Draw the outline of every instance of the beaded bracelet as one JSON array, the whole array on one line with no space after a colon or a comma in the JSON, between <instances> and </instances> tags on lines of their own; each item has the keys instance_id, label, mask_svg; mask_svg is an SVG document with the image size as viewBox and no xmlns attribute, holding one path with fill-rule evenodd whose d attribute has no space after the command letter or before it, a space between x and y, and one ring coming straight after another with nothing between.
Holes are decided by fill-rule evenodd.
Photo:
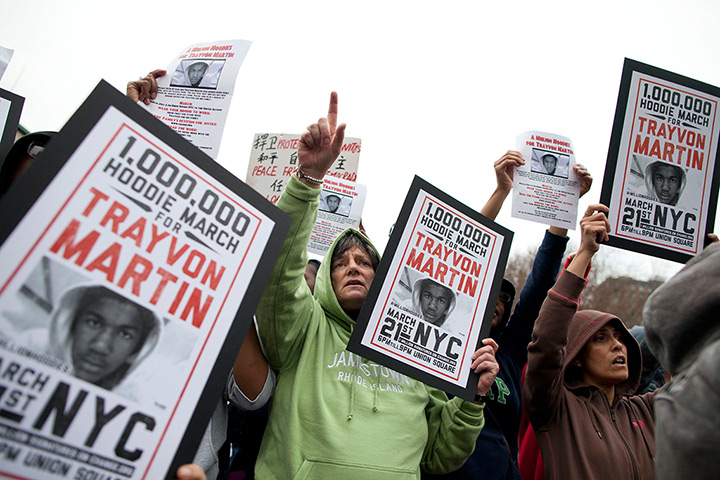
<instances>
[{"instance_id":1,"label":"beaded bracelet","mask_svg":"<svg viewBox=\"0 0 720 480\"><path fill-rule=\"evenodd\" d=\"M296 167L295 173L297 174L299 178L307 180L310 183L317 185L321 185L324 184L323 179L319 179L311 177L305 174L300 168L301 167Z\"/></svg>"}]
</instances>

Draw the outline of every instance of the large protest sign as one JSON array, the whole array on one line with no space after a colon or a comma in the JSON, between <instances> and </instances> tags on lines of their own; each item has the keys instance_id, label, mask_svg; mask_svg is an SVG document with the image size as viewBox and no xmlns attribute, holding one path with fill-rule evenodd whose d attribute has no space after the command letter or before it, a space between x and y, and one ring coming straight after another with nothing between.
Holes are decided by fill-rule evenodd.
<instances>
[{"instance_id":1,"label":"large protest sign","mask_svg":"<svg viewBox=\"0 0 720 480\"><path fill-rule=\"evenodd\" d=\"M153 114L211 157L217 158L219 148L237 76L241 65L252 43L245 40L230 40L191 45L182 51L168 66L166 75L157 79L159 93L147 108Z\"/></svg>"},{"instance_id":2,"label":"large protest sign","mask_svg":"<svg viewBox=\"0 0 720 480\"><path fill-rule=\"evenodd\" d=\"M683 263L703 249L705 235L713 229L717 203L719 173L716 167L718 159L720 89L695 80L626 58L624 65L600 201L609 207L610 245Z\"/></svg>"},{"instance_id":3,"label":"large protest sign","mask_svg":"<svg viewBox=\"0 0 720 480\"><path fill-rule=\"evenodd\" d=\"M10 149L14 143L18 128L22 109L24 102L24 98L0 88L0 165L2 165L4 159Z\"/></svg>"},{"instance_id":4,"label":"large protest sign","mask_svg":"<svg viewBox=\"0 0 720 480\"><path fill-rule=\"evenodd\" d=\"M262 194L274 204L278 201L287 184L290 176L294 173L297 166L297 151L300 138L300 134L280 134L266 133L255 135L253 141L246 179L246 183ZM326 178L333 177L346 181L355 182L357 178L361 142L360 138L345 138L340 154L327 173Z\"/></svg>"},{"instance_id":5,"label":"large protest sign","mask_svg":"<svg viewBox=\"0 0 720 480\"><path fill-rule=\"evenodd\" d=\"M348 345L349 350L450 393L469 400L474 398L478 377L470 368L472 353L477 349L481 336L488 335L512 239L512 232L486 218L418 177L415 177L401 211Z\"/></svg>"},{"instance_id":6,"label":"large protest sign","mask_svg":"<svg viewBox=\"0 0 720 480\"><path fill-rule=\"evenodd\" d=\"M287 217L238 179L105 82L101 82L44 152L42 165L34 165L0 202L0 265L0 441L5 449L0 474L19 479L51 478L92 478L137 479L173 478L178 465L191 461L211 413L220 400L226 379L290 223Z\"/></svg>"},{"instance_id":7,"label":"large protest sign","mask_svg":"<svg viewBox=\"0 0 720 480\"><path fill-rule=\"evenodd\" d=\"M525 165L514 170L512 216L566 229L574 229L577 218L577 209L580 192L580 183L577 175L573 169L575 162L574 148L569 138L544 132L530 131L519 135L517 139L517 149L523 156L526 161Z\"/></svg>"},{"instance_id":8,"label":"large protest sign","mask_svg":"<svg viewBox=\"0 0 720 480\"><path fill-rule=\"evenodd\" d=\"M324 181L319 199L318 214L308 245L309 252L322 256L327 252L338 235L348 228L354 228L359 230L362 212L367 192L366 186L355 182L348 182L336 177L326 176Z\"/></svg>"}]
</instances>

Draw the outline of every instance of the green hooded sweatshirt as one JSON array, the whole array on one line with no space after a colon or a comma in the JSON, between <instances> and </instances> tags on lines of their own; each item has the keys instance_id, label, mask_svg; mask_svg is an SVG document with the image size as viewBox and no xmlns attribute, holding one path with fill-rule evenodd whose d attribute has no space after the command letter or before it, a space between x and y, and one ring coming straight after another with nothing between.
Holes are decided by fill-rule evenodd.
<instances>
[{"instance_id":1,"label":"green hooded sweatshirt","mask_svg":"<svg viewBox=\"0 0 720 480\"><path fill-rule=\"evenodd\" d=\"M449 401L444 393L345 350L355 323L340 306L332 288L330 272L332 246L318 271L314 298L304 280L304 271L308 258L306 248L316 217L320 189L312 189L292 177L277 206L292 216L293 222L256 314L260 335L269 363L278 375L269 423L264 436L256 468L257 479L330 479L334 480L381 479L420 479L420 467L429 472L444 473L459 468L473 451L476 439L484 423L482 406L456 398Z\"/></svg>"}]
</instances>

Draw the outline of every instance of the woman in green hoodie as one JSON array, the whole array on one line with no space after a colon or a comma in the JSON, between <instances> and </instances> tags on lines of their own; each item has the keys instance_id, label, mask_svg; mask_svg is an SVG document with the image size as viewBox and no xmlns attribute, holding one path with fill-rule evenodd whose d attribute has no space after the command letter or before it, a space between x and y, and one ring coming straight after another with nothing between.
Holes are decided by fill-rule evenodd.
<instances>
[{"instance_id":1,"label":"woman in green hoodie","mask_svg":"<svg viewBox=\"0 0 720 480\"><path fill-rule=\"evenodd\" d=\"M302 278L307 261L306 247L315 220L322 178L340 153L346 125L337 125L337 94L332 92L328 116L309 126L300 141L297 174L290 181L277 206L293 217L293 222L256 315L262 342L271 367L279 373L268 425L257 462L256 477L260 479L420 479L420 467L430 472L442 473L459 468L472 451L483 424L483 402L467 402L457 398L448 400L444 393L351 353L345 349L356 319L374 276L380 255L366 237L356 230L348 229L337 238L320 267L313 296ZM477 394L486 394L498 370L494 355L497 345L489 339L474 353L471 368L480 374Z\"/></svg>"}]
</instances>

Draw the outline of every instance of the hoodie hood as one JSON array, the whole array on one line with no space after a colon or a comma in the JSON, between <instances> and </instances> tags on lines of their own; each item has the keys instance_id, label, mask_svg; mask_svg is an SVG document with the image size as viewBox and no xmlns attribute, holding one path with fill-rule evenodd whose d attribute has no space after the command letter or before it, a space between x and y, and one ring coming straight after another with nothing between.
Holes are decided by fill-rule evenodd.
<instances>
[{"instance_id":1,"label":"hoodie hood","mask_svg":"<svg viewBox=\"0 0 720 480\"><path fill-rule=\"evenodd\" d=\"M349 333L354 328L355 322L343 309L339 304L332 285L331 274L331 259L339 241L344 237L351 234L355 234L367 241L369 245L377 254L380 259L380 254L367 237L357 230L350 228L342 232L335 240L323 259L317 273L314 295L324 310L327 316Z\"/></svg>"},{"instance_id":2,"label":"hoodie hood","mask_svg":"<svg viewBox=\"0 0 720 480\"><path fill-rule=\"evenodd\" d=\"M631 395L635 393L640 381L642 367L641 352L638 343L619 318L614 315L593 310L580 310L574 316L568 334L567 350L563 364L564 383L568 388L573 389L588 386L581 378L578 367L569 365L579 355L585 345L593 336L597 332L610 322L622 332L622 340L627 350L628 378L615 386L615 398L619 399L622 395Z\"/></svg>"},{"instance_id":3,"label":"hoodie hood","mask_svg":"<svg viewBox=\"0 0 720 480\"><path fill-rule=\"evenodd\" d=\"M72 366L72 347L73 341L72 330L73 324L79 305L86 295L99 296L105 291L110 290L98 284L79 284L64 291L52 313L49 338L51 342L49 346L50 353ZM102 381L100 386L107 389L112 389L128 376L145 359L153 352L159 342L163 325L162 320L151 310L153 322L142 345L138 351L126 359L126 365L116 370ZM145 307L138 305L139 309Z\"/></svg>"},{"instance_id":4,"label":"hoodie hood","mask_svg":"<svg viewBox=\"0 0 720 480\"><path fill-rule=\"evenodd\" d=\"M720 243L714 243L688 262L678 273L654 291L646 302L643 313L647 344L663 367L676 376L694 363L704 346L708 345L720 338L720 323L717 316L720 311Z\"/></svg>"}]
</instances>

